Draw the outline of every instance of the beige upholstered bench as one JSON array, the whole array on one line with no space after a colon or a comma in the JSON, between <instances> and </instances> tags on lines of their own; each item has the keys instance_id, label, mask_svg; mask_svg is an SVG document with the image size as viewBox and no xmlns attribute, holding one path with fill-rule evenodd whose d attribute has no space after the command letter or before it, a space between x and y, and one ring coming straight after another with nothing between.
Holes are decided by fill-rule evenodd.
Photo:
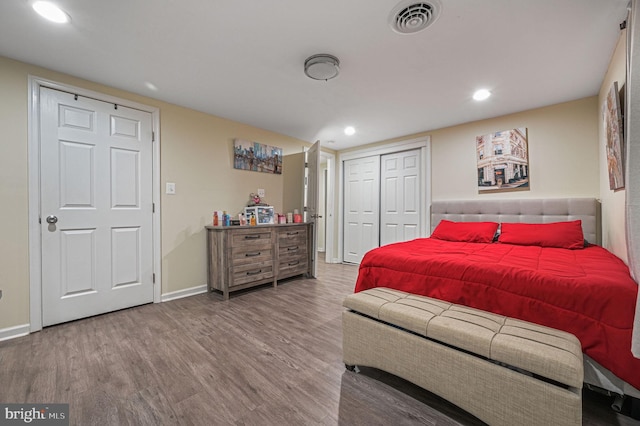
<instances>
[{"instance_id":1,"label":"beige upholstered bench","mask_svg":"<svg viewBox=\"0 0 640 426\"><path fill-rule=\"evenodd\" d=\"M343 303L347 309L343 314L343 359L347 368L362 366L378 368L405 379L446 399L491 425L581 425L582 413L583 360L580 343L575 336L561 331L466 307L386 288L376 288L347 296Z\"/></svg>"}]
</instances>

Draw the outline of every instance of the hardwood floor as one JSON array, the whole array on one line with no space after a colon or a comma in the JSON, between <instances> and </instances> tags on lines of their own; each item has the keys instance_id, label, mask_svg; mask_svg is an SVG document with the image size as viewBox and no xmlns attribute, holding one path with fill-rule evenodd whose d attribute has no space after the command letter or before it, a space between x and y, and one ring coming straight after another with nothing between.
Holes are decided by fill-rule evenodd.
<instances>
[{"instance_id":1,"label":"hardwood floor","mask_svg":"<svg viewBox=\"0 0 640 426\"><path fill-rule=\"evenodd\" d=\"M320 263L318 279L299 279L283 282L275 289L269 286L234 294L225 302L219 293L205 294L164 303L147 305L51 327L28 336L0 343L0 403L69 403L71 424L84 425L459 425L482 425L480 421L438 397L394 376L372 369L363 368L359 374L346 371L341 358L341 300L353 290L358 267L346 265L328 265ZM636 425L640 423L610 410L611 398L584 391L584 425Z\"/></svg>"}]
</instances>

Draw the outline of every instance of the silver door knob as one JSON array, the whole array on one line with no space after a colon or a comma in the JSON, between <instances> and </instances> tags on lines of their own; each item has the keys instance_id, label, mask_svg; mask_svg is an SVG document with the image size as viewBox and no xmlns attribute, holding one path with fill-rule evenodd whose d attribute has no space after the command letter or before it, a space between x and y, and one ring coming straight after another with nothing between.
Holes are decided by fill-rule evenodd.
<instances>
[{"instance_id":1,"label":"silver door knob","mask_svg":"<svg viewBox=\"0 0 640 426\"><path fill-rule=\"evenodd\" d=\"M48 215L46 219L46 222L50 224L54 224L57 223L58 219L57 217L53 215Z\"/></svg>"}]
</instances>

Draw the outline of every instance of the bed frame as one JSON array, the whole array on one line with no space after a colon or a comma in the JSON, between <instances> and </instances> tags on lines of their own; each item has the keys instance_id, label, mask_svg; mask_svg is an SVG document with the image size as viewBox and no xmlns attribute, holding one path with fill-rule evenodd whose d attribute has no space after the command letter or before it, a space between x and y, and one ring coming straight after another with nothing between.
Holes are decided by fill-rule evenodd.
<instances>
[{"instance_id":1,"label":"bed frame","mask_svg":"<svg viewBox=\"0 0 640 426\"><path fill-rule=\"evenodd\" d=\"M545 223L575 220L581 220L585 239L592 244L601 244L601 207L599 201L593 198L554 198L550 199L480 200L448 200L431 202L431 232L442 219L454 221L464 221L473 222L486 221L514 223ZM584 359L584 378L585 386L621 396L628 395L640 399L640 391L619 378L596 362L585 354Z\"/></svg>"}]
</instances>

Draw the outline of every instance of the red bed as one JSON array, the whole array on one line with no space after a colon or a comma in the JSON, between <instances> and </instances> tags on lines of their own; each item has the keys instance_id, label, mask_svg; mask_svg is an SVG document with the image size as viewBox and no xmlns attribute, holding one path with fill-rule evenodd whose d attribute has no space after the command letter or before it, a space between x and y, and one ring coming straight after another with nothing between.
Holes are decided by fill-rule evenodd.
<instances>
[{"instance_id":1,"label":"red bed","mask_svg":"<svg viewBox=\"0 0 640 426\"><path fill-rule=\"evenodd\" d=\"M469 306L567 331L578 337L585 353L623 380L640 390L640 360L633 357L630 349L633 323L638 286L630 276L628 268L620 259L601 247L587 244L585 248L573 249L509 244L497 242L486 243L447 241L434 238L420 238L412 241L387 245L370 251L363 257L355 289L356 292L375 287L388 287Z\"/></svg>"}]
</instances>

